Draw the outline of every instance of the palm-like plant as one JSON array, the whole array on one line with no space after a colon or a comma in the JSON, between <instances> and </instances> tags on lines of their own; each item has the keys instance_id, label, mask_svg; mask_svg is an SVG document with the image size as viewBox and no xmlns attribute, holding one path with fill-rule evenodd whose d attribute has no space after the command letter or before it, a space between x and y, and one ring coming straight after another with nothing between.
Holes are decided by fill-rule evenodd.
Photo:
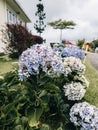
<instances>
[{"instance_id":1,"label":"palm-like plant","mask_svg":"<svg viewBox=\"0 0 98 130\"><path fill-rule=\"evenodd\" d=\"M55 29L60 29L60 43L62 39L62 30L67 29L74 29L73 25L74 27L76 24L72 21L68 21L60 19L52 22L50 22L47 24L51 26Z\"/></svg>"}]
</instances>

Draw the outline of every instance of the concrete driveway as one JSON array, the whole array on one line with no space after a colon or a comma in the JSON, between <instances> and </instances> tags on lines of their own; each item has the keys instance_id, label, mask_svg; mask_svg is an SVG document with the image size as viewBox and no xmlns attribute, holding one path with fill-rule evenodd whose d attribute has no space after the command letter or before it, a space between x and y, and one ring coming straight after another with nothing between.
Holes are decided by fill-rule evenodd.
<instances>
[{"instance_id":1,"label":"concrete driveway","mask_svg":"<svg viewBox=\"0 0 98 130\"><path fill-rule=\"evenodd\" d=\"M98 53L90 53L90 51L87 55L87 58L91 63L96 70L98 70Z\"/></svg>"}]
</instances>

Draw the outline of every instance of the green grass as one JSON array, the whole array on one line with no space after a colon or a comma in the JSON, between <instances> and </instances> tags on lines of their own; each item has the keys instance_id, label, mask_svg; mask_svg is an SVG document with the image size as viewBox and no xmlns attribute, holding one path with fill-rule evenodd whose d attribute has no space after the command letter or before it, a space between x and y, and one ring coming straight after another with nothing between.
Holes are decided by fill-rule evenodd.
<instances>
[{"instance_id":1,"label":"green grass","mask_svg":"<svg viewBox=\"0 0 98 130\"><path fill-rule=\"evenodd\" d=\"M15 66L15 65L18 60L14 60L3 57L0 56L0 75L4 73L9 72L12 68L13 70L13 66Z\"/></svg>"},{"instance_id":2,"label":"green grass","mask_svg":"<svg viewBox=\"0 0 98 130\"><path fill-rule=\"evenodd\" d=\"M88 88L86 93L85 96L86 101L87 101L93 105L96 105L94 106L98 107L98 71L96 71L94 67L91 65L89 61L86 61L86 71L85 75L88 80L90 84L89 83L89 88Z\"/></svg>"}]
</instances>

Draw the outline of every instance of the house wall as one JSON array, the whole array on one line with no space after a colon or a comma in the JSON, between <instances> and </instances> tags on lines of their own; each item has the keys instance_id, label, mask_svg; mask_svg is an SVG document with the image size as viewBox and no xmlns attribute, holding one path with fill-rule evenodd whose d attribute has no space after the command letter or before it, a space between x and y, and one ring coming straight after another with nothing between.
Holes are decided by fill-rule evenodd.
<instances>
[{"instance_id":1,"label":"house wall","mask_svg":"<svg viewBox=\"0 0 98 130\"><path fill-rule=\"evenodd\" d=\"M7 10L6 8L7 12L7 23L12 24L20 24L24 26L26 26L26 24L25 20L21 17L19 12L17 11L16 13L15 11L12 7L7 4ZM10 14L11 16L11 21L10 18Z\"/></svg>"},{"instance_id":2,"label":"house wall","mask_svg":"<svg viewBox=\"0 0 98 130\"><path fill-rule=\"evenodd\" d=\"M2 42L2 33L1 32L2 26L4 26L7 21L6 7L6 0L0 0L0 52L4 51L3 50L2 47L3 49L4 45Z\"/></svg>"},{"instance_id":3,"label":"house wall","mask_svg":"<svg viewBox=\"0 0 98 130\"><path fill-rule=\"evenodd\" d=\"M7 21L6 16L6 0L0 0L0 25L2 25Z\"/></svg>"},{"instance_id":4,"label":"house wall","mask_svg":"<svg viewBox=\"0 0 98 130\"><path fill-rule=\"evenodd\" d=\"M11 1L13 0L0 0L0 52L4 51L3 50L2 47L5 48L4 42L3 44L2 41L3 37L2 39L2 34L1 30L3 26L7 23L12 24L20 24L24 26L26 26L26 23L29 22L30 22L30 20L27 15L26 15L24 11L16 1L16 0ZM10 19L8 19L8 10L10 14L10 10L12 14L12 16L11 18L9 14L9 17ZM15 18L17 19L14 21L11 19Z\"/></svg>"}]
</instances>

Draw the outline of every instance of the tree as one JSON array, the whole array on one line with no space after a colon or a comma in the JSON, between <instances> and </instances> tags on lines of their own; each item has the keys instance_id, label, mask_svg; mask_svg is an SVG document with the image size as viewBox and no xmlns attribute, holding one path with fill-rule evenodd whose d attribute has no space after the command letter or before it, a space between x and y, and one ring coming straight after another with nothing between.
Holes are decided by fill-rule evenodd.
<instances>
[{"instance_id":1,"label":"tree","mask_svg":"<svg viewBox=\"0 0 98 130\"><path fill-rule=\"evenodd\" d=\"M40 36L32 35L32 33L27 29L29 28L23 27L25 26L10 24L12 25L8 24L7 23L6 27L1 30L2 31L3 39L2 38L3 43L7 44L6 45L6 49L10 57L14 58L18 58L22 52L28 48L29 48L33 45L39 43L37 44L41 44L43 41L43 40Z\"/></svg>"},{"instance_id":2,"label":"tree","mask_svg":"<svg viewBox=\"0 0 98 130\"><path fill-rule=\"evenodd\" d=\"M82 49L84 42L85 44L85 39L81 39L83 40L78 40L77 42L77 46L78 46Z\"/></svg>"},{"instance_id":3,"label":"tree","mask_svg":"<svg viewBox=\"0 0 98 130\"><path fill-rule=\"evenodd\" d=\"M93 44L94 48L98 47L98 38L92 41L92 46Z\"/></svg>"},{"instance_id":4,"label":"tree","mask_svg":"<svg viewBox=\"0 0 98 130\"><path fill-rule=\"evenodd\" d=\"M69 21L58 19L60 20L52 21L54 22L50 22L47 24L51 26L55 29L60 29L60 43L62 40L62 30L67 29L75 29L72 27L76 25L73 21Z\"/></svg>"},{"instance_id":5,"label":"tree","mask_svg":"<svg viewBox=\"0 0 98 130\"><path fill-rule=\"evenodd\" d=\"M44 23L44 19L46 18L46 14L44 12L44 7L42 3L40 2L43 0L39 0L39 3L35 6L37 6L37 10L35 14L35 16L38 16L38 21L37 19L35 24L34 25L35 30L36 28L37 34L38 32L41 37L41 33L45 30L46 25Z\"/></svg>"}]
</instances>

